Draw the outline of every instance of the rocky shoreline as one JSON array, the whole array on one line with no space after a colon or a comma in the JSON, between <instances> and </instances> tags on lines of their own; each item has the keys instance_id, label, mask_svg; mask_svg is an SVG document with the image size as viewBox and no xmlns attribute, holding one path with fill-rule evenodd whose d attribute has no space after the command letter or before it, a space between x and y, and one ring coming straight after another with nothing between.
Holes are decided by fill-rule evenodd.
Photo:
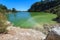
<instances>
[{"instance_id":1,"label":"rocky shoreline","mask_svg":"<svg viewBox=\"0 0 60 40\"><path fill-rule=\"evenodd\" d=\"M44 40L46 36L46 35L39 31L38 31L31 29L25 29L17 27L12 27L8 30L8 34L0 34L0 40Z\"/></svg>"},{"instance_id":2,"label":"rocky shoreline","mask_svg":"<svg viewBox=\"0 0 60 40\"><path fill-rule=\"evenodd\" d=\"M51 31L48 34L44 34L43 32L35 29L26 29L26 28L15 27L15 26L13 26L13 24L12 24L8 21L5 23L8 24L8 27L7 27L8 33L7 34L0 34L0 40L55 40L56 39L56 40L59 40L59 37L60 35L59 34L60 33L60 27L55 26L55 27L51 29ZM57 38L56 38L57 35ZM47 32L45 31L45 32ZM47 27L47 26L46 26ZM45 30L45 29L44 29Z\"/></svg>"}]
</instances>

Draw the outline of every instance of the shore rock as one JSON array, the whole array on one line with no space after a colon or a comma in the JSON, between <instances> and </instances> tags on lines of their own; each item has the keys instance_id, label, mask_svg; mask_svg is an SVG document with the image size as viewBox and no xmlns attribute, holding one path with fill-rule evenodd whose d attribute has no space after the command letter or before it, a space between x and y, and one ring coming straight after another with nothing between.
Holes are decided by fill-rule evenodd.
<instances>
[{"instance_id":1,"label":"shore rock","mask_svg":"<svg viewBox=\"0 0 60 40\"><path fill-rule=\"evenodd\" d=\"M8 34L0 34L0 40L44 40L46 36L46 34L45 36L42 32L31 29L25 29L17 27L12 27L8 30Z\"/></svg>"},{"instance_id":2,"label":"shore rock","mask_svg":"<svg viewBox=\"0 0 60 40\"><path fill-rule=\"evenodd\" d=\"M56 27L51 30L51 31L47 36L45 40L60 40L60 27Z\"/></svg>"}]
</instances>

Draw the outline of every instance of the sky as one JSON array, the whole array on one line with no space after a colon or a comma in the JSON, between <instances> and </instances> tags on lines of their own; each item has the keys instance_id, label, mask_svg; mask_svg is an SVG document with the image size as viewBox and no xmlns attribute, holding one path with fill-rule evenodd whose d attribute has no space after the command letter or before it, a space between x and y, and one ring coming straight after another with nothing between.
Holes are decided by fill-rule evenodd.
<instances>
[{"instance_id":1,"label":"sky","mask_svg":"<svg viewBox=\"0 0 60 40\"><path fill-rule=\"evenodd\" d=\"M16 8L18 10L23 11L27 11L31 6L33 4L36 2L39 2L41 0L0 0L0 4L4 4L3 5L7 6L8 9Z\"/></svg>"}]
</instances>

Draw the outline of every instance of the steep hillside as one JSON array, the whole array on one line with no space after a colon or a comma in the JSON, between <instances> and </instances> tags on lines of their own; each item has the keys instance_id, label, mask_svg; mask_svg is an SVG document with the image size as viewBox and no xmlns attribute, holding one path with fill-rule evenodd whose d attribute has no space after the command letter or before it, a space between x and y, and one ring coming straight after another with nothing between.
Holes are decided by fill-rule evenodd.
<instances>
[{"instance_id":1,"label":"steep hillside","mask_svg":"<svg viewBox=\"0 0 60 40\"><path fill-rule=\"evenodd\" d=\"M50 2L38 2L34 3L28 11L31 12L35 12L46 11L51 11L48 9L51 9L59 5L60 5L60 2L52 1Z\"/></svg>"}]
</instances>

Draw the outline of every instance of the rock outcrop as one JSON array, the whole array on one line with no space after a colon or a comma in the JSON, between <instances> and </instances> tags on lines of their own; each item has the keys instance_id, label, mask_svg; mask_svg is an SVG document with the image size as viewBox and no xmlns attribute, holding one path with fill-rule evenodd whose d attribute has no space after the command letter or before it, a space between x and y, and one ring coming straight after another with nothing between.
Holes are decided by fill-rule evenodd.
<instances>
[{"instance_id":1,"label":"rock outcrop","mask_svg":"<svg viewBox=\"0 0 60 40\"><path fill-rule=\"evenodd\" d=\"M51 31L47 36L45 40L60 40L60 27L56 27L51 30Z\"/></svg>"},{"instance_id":2,"label":"rock outcrop","mask_svg":"<svg viewBox=\"0 0 60 40\"><path fill-rule=\"evenodd\" d=\"M8 30L8 34L0 34L0 40L44 40L46 36L46 34L45 36L42 32L31 29L25 29L17 27L10 27L12 28L8 27L11 29Z\"/></svg>"}]
</instances>

